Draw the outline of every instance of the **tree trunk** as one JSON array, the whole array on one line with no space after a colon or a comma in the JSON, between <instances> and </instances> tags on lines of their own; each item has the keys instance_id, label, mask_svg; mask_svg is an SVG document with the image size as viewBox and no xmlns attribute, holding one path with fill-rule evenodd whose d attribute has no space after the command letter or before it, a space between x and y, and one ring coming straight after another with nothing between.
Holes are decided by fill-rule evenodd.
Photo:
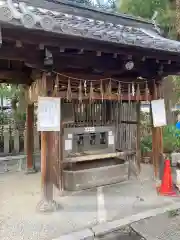
<instances>
[{"instance_id":1,"label":"tree trunk","mask_svg":"<svg viewBox=\"0 0 180 240\"><path fill-rule=\"evenodd\" d=\"M180 37L180 0L176 0L176 29L178 37L178 41Z\"/></svg>"}]
</instances>

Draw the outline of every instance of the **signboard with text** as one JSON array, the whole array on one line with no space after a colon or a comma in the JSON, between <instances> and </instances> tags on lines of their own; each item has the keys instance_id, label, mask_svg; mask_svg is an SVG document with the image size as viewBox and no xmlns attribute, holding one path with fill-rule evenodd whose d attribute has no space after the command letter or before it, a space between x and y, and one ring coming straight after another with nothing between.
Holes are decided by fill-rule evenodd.
<instances>
[{"instance_id":1,"label":"signboard with text","mask_svg":"<svg viewBox=\"0 0 180 240\"><path fill-rule=\"evenodd\" d=\"M61 112L61 103L60 98L48 97L38 97L38 102L37 121L37 130L40 131L60 131Z\"/></svg>"}]
</instances>

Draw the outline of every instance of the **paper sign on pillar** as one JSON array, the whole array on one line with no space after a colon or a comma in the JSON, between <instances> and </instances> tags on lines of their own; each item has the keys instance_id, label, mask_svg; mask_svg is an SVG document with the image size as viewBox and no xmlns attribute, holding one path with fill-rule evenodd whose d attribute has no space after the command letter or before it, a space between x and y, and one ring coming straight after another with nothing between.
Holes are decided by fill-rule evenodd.
<instances>
[{"instance_id":1,"label":"paper sign on pillar","mask_svg":"<svg viewBox=\"0 0 180 240\"><path fill-rule=\"evenodd\" d=\"M60 109L60 98L46 97L38 97L38 102L37 121L37 127L38 131L60 131L61 112Z\"/></svg>"},{"instance_id":2,"label":"paper sign on pillar","mask_svg":"<svg viewBox=\"0 0 180 240\"><path fill-rule=\"evenodd\" d=\"M165 108L165 104L164 99L160 99L156 100L152 100L151 103L152 110L153 124L154 127L161 127L167 125L166 112Z\"/></svg>"}]
</instances>

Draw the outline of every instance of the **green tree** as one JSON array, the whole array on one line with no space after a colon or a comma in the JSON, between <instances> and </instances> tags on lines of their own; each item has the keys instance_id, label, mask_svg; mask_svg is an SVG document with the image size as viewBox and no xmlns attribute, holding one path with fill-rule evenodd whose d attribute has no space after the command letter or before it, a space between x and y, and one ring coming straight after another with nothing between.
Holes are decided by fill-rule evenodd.
<instances>
[{"instance_id":1,"label":"green tree","mask_svg":"<svg viewBox=\"0 0 180 240\"><path fill-rule=\"evenodd\" d=\"M176 29L175 31L176 15L175 9L174 7L170 0L122 0L122 2L120 6L120 12L122 12L147 19L151 19L153 16L155 12L158 12L156 21L164 30L169 36L175 39L177 38Z\"/></svg>"},{"instance_id":2,"label":"green tree","mask_svg":"<svg viewBox=\"0 0 180 240\"><path fill-rule=\"evenodd\" d=\"M1 109L1 120L8 118L8 120L15 123L13 124L15 124L17 128L18 123L24 124L25 120L25 111L26 105L24 93L24 87L21 85L10 84L6 84L2 83L1 85L0 83L0 100L1 98L0 106L3 107L3 100L6 99L10 99L11 103L12 116L8 115L8 117L6 115L3 109Z\"/></svg>"},{"instance_id":3,"label":"green tree","mask_svg":"<svg viewBox=\"0 0 180 240\"><path fill-rule=\"evenodd\" d=\"M135 15L133 16L138 16L143 18L150 19L152 18L155 12L159 13L157 15L156 24L158 24L164 31L169 38L174 38L172 39L178 40L178 34L177 34L180 24L179 20L180 18L180 0L173 1L169 0L122 0L122 2L120 6L120 11L125 13ZM174 77L168 77L167 81L164 81L164 86L166 89L166 93L171 90L165 86L169 82L171 82L174 89L174 96L171 95L174 101L171 103L174 104L176 100L180 103L180 78L176 76ZM171 105L168 98L164 100L166 101L166 103L167 107Z\"/></svg>"}]
</instances>

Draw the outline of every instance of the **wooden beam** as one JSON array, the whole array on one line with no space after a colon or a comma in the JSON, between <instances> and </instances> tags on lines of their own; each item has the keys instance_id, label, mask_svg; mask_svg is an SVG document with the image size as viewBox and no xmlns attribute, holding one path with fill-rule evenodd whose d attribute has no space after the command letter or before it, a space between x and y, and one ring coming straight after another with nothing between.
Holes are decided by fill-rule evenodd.
<instances>
[{"instance_id":1,"label":"wooden beam","mask_svg":"<svg viewBox=\"0 0 180 240\"><path fill-rule=\"evenodd\" d=\"M123 75L119 76L114 76L107 73L106 72L102 74L92 73L90 70L89 72L84 70L85 71L78 69L75 70L71 69L63 69L63 70L59 67L60 68L55 68L54 66L53 72L52 74L56 75L56 72L63 76L64 74L64 80L65 84L68 80L68 77L77 78L77 80L80 79L89 80L87 81L96 80L100 82L101 79L107 78L113 78L120 81L129 83L134 82L140 82L141 80L137 79L137 76L127 76ZM35 79L39 78L39 73L41 72L33 70L34 74L30 77L35 81ZM48 70L49 69L45 69L43 65L38 64L33 66L35 67L36 66L36 69L41 69L45 71L46 72L48 72ZM142 80L144 83L145 84L145 80ZM112 86L113 88L113 84L112 82ZM141 84L143 88L143 84ZM66 75L67 77L67 78L65 77ZM51 73L51 68L50 71Z\"/></svg>"},{"instance_id":2,"label":"wooden beam","mask_svg":"<svg viewBox=\"0 0 180 240\"><path fill-rule=\"evenodd\" d=\"M1 82L11 83L28 84L31 82L31 79L28 78L27 73L21 72L21 71L5 70L1 70L0 68L0 82L3 83Z\"/></svg>"},{"instance_id":3,"label":"wooden beam","mask_svg":"<svg viewBox=\"0 0 180 240\"><path fill-rule=\"evenodd\" d=\"M26 61L27 59L34 60L41 59L41 57L42 53L34 47L26 47L28 48L23 47L19 48L15 47L11 46L13 47L7 46L9 47L2 46L0 49L0 59L15 60L22 61Z\"/></svg>"},{"instance_id":4,"label":"wooden beam","mask_svg":"<svg viewBox=\"0 0 180 240\"><path fill-rule=\"evenodd\" d=\"M131 71L127 71L124 66L125 58L117 57L119 58L113 58L113 56L105 55L98 57L92 53L76 54L65 53L61 53L57 50L58 51L52 51L53 57L53 69L56 69L56 71L60 72L64 71L69 72L83 72L86 74L92 74L97 75L104 74L109 77L114 77L124 75L122 78L130 78L131 76L135 79L139 76L145 76L149 79L153 79L157 77L157 73L156 68L149 69L148 65L149 63L148 61L141 64L140 59L134 59L135 65L134 69ZM166 66L164 71L164 75L167 75L170 70L172 72L171 67L175 71L180 68L180 64L173 64L170 66ZM38 59L32 62L32 67L40 68L41 69L45 68L44 64L42 59L40 63ZM61 64L58 63L61 62Z\"/></svg>"},{"instance_id":5,"label":"wooden beam","mask_svg":"<svg viewBox=\"0 0 180 240\"><path fill-rule=\"evenodd\" d=\"M133 101L137 101L136 96L132 96L128 97L130 96L126 93L123 93L121 97L122 100L125 101L129 101L129 100ZM111 100L118 101L118 96L115 94L110 95L112 96L106 95L104 93L104 100ZM65 91L61 91L56 94L56 96L61 98L66 99L67 96L67 92ZM102 97L100 93L98 94L99 93L94 93L93 96L94 99L97 100L101 100L102 98ZM77 99L79 98L79 94L77 93L72 93L72 99ZM147 101L147 99L146 95L141 95L140 97L140 101ZM90 97L86 96L83 96L83 99L87 99ZM152 97L149 94L149 98L148 101L150 101Z\"/></svg>"},{"instance_id":6,"label":"wooden beam","mask_svg":"<svg viewBox=\"0 0 180 240\"><path fill-rule=\"evenodd\" d=\"M96 40L84 39L75 37L60 35L62 34L52 34L45 32L33 31L33 33L26 29L20 29L13 31L9 28L3 28L2 31L3 36L3 40L14 41L18 40L23 43L27 43L33 45L37 45L42 44L45 46L63 48L79 49L80 50L82 49L90 51L100 51L106 53L116 53L124 55L132 55L141 58L145 57L149 57L160 60L170 60L180 62L179 54L175 55L174 53L169 53L161 51L150 49L144 49L144 48L117 44L115 43L109 43L101 42Z\"/></svg>"},{"instance_id":7,"label":"wooden beam","mask_svg":"<svg viewBox=\"0 0 180 240\"><path fill-rule=\"evenodd\" d=\"M133 82L137 79L138 75L139 74L134 75L134 73L131 74L133 75L124 75L122 71L121 70L117 73L119 73L119 76L115 75L117 74L116 70L115 73L113 70L108 72L108 70L106 73L106 71L100 74L97 73L92 71L92 69L78 69L68 68L64 68L63 64L61 65L58 64L58 62L55 62L53 66L53 72L54 74L58 73L66 76L79 79L94 80L98 80L106 78L113 78L120 81ZM34 62L34 63L28 65L28 66L33 68L45 70L43 71L48 72L48 68L46 68L43 64L38 62ZM51 72L52 68L50 66L49 72ZM138 82L141 80L137 80Z\"/></svg>"},{"instance_id":8,"label":"wooden beam","mask_svg":"<svg viewBox=\"0 0 180 240\"><path fill-rule=\"evenodd\" d=\"M79 49L79 50L83 49L91 51L100 51L108 53L114 53L119 52L120 49L117 44L117 46L111 45L106 44L108 43L100 43L99 41L91 40L86 39L86 40L79 38L79 40L76 36L76 38L63 37L63 35L57 34L52 34L43 32L42 31L40 35L38 31L35 31L30 33L27 29L23 29L14 31L8 28L3 28L2 30L3 36L3 40L7 40L13 42L17 40L33 45L37 45L42 44L45 46L52 46L60 48L60 47L65 49L68 48L75 49Z\"/></svg>"},{"instance_id":9,"label":"wooden beam","mask_svg":"<svg viewBox=\"0 0 180 240\"><path fill-rule=\"evenodd\" d=\"M85 68L92 67L95 69L99 69L105 71L112 70L121 71L122 67L123 68L125 72L125 70L123 67L123 63L122 59L118 58L116 59L110 56L96 56L90 53L73 55L65 54L63 54L52 52L55 66L67 67L70 66ZM57 63L61 62L61 64L60 65Z\"/></svg>"},{"instance_id":10,"label":"wooden beam","mask_svg":"<svg viewBox=\"0 0 180 240\"><path fill-rule=\"evenodd\" d=\"M119 70L121 65L122 65L122 59L114 59L113 57L104 55L106 56L97 57L94 52L94 54L89 52L89 53L82 54L62 53L58 50L58 48L53 49L53 51L49 48L53 55L53 62L54 60L56 66L59 66L59 62L61 62L61 68L66 68L64 67L71 66L85 68L91 67L103 69L110 69ZM34 64L39 63L44 64L43 54L42 50L37 50L37 48L32 46L33 45L26 45L22 47L18 48L10 45L9 46L5 46L1 48L0 49L0 59L10 60L25 61L25 62Z\"/></svg>"},{"instance_id":11,"label":"wooden beam","mask_svg":"<svg viewBox=\"0 0 180 240\"><path fill-rule=\"evenodd\" d=\"M109 70L104 72L100 74L98 74L94 72L93 73L91 69L78 69L64 68L63 63L62 66L57 64L57 62L55 62L55 64L53 68L56 72L66 75L70 77L75 78L90 80L99 80L103 78L113 78L120 81L133 82L134 82L138 75L134 75L134 73L128 75L124 73L123 72L123 71L116 72L116 70ZM0 82L15 83L24 84L28 84L29 86L33 80L29 77L30 72L31 72L30 68L43 69L45 70L43 71L47 71L47 70L43 65L42 63L36 61L31 64L27 65L27 70L29 67L29 73L27 72L22 72L21 70L17 71L17 70L0 69ZM119 73L118 76L115 74Z\"/></svg>"},{"instance_id":12,"label":"wooden beam","mask_svg":"<svg viewBox=\"0 0 180 240\"><path fill-rule=\"evenodd\" d=\"M63 68L63 66L58 66L54 65L54 71L56 71L58 73L62 74L62 72L67 76L71 76L71 77L89 80L99 80L105 78L113 78L117 80L120 79L124 81L124 80L128 82L131 78L131 81L133 81L137 78L138 74L134 75L133 75L134 73L127 75L126 75L124 71L121 70L99 69L100 72L98 73L91 68L83 68L79 69L73 68Z\"/></svg>"}]
</instances>

